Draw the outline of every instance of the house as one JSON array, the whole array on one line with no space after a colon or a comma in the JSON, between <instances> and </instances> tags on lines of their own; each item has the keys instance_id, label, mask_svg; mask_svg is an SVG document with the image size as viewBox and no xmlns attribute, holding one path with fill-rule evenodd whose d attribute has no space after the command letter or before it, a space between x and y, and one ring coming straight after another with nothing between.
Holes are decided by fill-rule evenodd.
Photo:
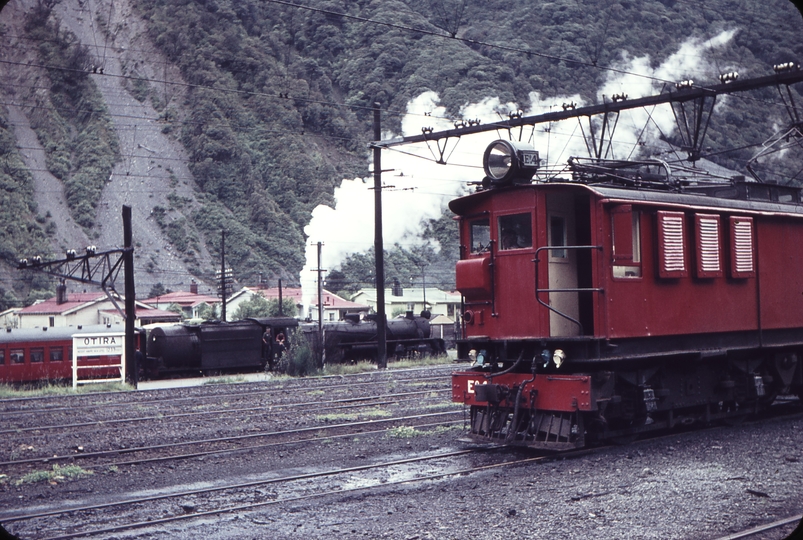
<instances>
[{"instance_id":1,"label":"house","mask_svg":"<svg viewBox=\"0 0 803 540\"><path fill-rule=\"evenodd\" d=\"M439 315L443 315L453 320L459 315L461 302L461 294L457 292L444 291L434 288L403 288L397 284L391 288L385 289L385 314L390 317L410 311L417 315L425 309L430 311L433 318ZM362 289L352 296L351 300L369 305L375 312L377 307L376 294L376 289Z\"/></svg>"},{"instance_id":2,"label":"house","mask_svg":"<svg viewBox=\"0 0 803 540\"><path fill-rule=\"evenodd\" d=\"M17 314L21 308L15 307L6 310L0 313L0 328L17 328L19 325L19 320Z\"/></svg>"},{"instance_id":3,"label":"house","mask_svg":"<svg viewBox=\"0 0 803 540\"><path fill-rule=\"evenodd\" d=\"M322 294L323 302L323 321L341 321L346 313L368 312L370 308L366 305L352 302L324 289ZM318 321L318 299L316 291L307 301L303 297L303 292L301 288L288 287L280 289L283 301L290 298L296 306L298 316L307 318L314 321ZM241 303L250 299L254 294L258 294L269 300L279 300L279 287L245 287L227 299L227 312L232 313L238 308Z\"/></svg>"},{"instance_id":4,"label":"house","mask_svg":"<svg viewBox=\"0 0 803 540\"><path fill-rule=\"evenodd\" d=\"M17 311L17 318L19 322L19 328L54 327L105 324L122 324L124 318L117 308L124 309L125 300L121 297L116 297L114 302L103 292L95 292L69 293L63 291L55 297L34 304ZM160 310L156 310L141 302L135 302L136 316L135 325L141 326L151 322L168 322L177 320L175 313Z\"/></svg>"},{"instance_id":5,"label":"house","mask_svg":"<svg viewBox=\"0 0 803 540\"><path fill-rule=\"evenodd\" d=\"M244 287L227 299L227 313L229 320L232 314L236 311L243 302L248 301L252 298L254 294L258 294L269 300L279 300L280 292L278 287L269 287L260 285L252 287ZM284 287L280 290L283 301L291 298L297 309L297 313L301 313L302 299L302 288Z\"/></svg>"},{"instance_id":6,"label":"house","mask_svg":"<svg viewBox=\"0 0 803 540\"><path fill-rule=\"evenodd\" d=\"M334 321L345 320L345 313L363 313L367 314L370 310L370 306L352 301L347 300L325 289L322 289L322 295L323 321ZM310 302L308 312L308 318L314 321L318 320L318 314L319 302L317 292Z\"/></svg>"},{"instance_id":7,"label":"house","mask_svg":"<svg viewBox=\"0 0 803 540\"><path fill-rule=\"evenodd\" d=\"M222 302L219 298L212 296L200 294L192 291L183 291L171 292L144 300L143 303L153 308L170 311L178 307L181 311L181 317L185 319L201 318L202 311L207 308L216 306Z\"/></svg>"}]
</instances>

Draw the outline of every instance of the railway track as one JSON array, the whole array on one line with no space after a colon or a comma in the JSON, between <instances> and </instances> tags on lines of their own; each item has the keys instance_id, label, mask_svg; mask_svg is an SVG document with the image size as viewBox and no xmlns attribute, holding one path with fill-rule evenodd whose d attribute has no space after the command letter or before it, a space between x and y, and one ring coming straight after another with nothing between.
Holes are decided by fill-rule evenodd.
<instances>
[{"instance_id":1,"label":"railway track","mask_svg":"<svg viewBox=\"0 0 803 540\"><path fill-rule=\"evenodd\" d=\"M455 367L449 363L443 366L435 366L435 371L443 371L442 374L419 377L396 377L398 373L406 375L420 371L434 371L432 366L415 370L399 370L306 378L309 384L299 383L293 379L247 383L225 384L213 384L181 388L185 392L193 395L175 396L165 396L163 390L151 390L87 393L51 396L38 396L0 399L0 411L5 419L20 416L59 412L73 412L77 410L89 410L101 408L114 409L136 406L161 406L208 400L221 400L250 399L263 396L282 395L296 391L322 391L333 390L343 387L345 381L351 389L391 382L395 384L418 384L425 382L448 381ZM255 389L242 391L244 385ZM53 403L46 406L35 406L47 402ZM125 396L124 403L119 400L120 396ZM155 398L150 398L154 394L162 394ZM82 400L91 402L81 404Z\"/></svg>"},{"instance_id":2,"label":"railway track","mask_svg":"<svg viewBox=\"0 0 803 540\"><path fill-rule=\"evenodd\" d=\"M715 539L716 540L740 540L746 538L750 538L776 531L780 534L777 538L782 538L786 540L798 540L803 537L803 514L798 514L789 517L734 533Z\"/></svg>"},{"instance_id":3,"label":"railway track","mask_svg":"<svg viewBox=\"0 0 803 540\"><path fill-rule=\"evenodd\" d=\"M525 466L539 462L563 461L603 454L612 447L599 447L546 455L528 455L524 457L512 452L498 452L473 448L429 453L398 459L372 462L363 465L295 471L291 473L270 472L244 481L223 483L192 489L175 489L170 492L136 497L125 497L100 503L36 508L26 512L0 514L0 522L7 524L25 524L24 529L37 537L50 540L87 537L103 537L136 531L140 534L162 531L167 525L231 514L242 515L276 506L286 509L289 505L326 497L344 497L351 494L380 492L402 486L436 482L506 468ZM803 516L791 517L716 539L733 540L750 537L800 521ZM352 432L331 436L348 438L358 433L365 436L369 432ZM655 443L655 438L634 443L632 447L636 449L642 444ZM466 466L466 459L471 463L480 455L483 463ZM676 438L677 433L657 438ZM88 525L102 522L103 526ZM301 438L294 443L305 442Z\"/></svg>"},{"instance_id":4,"label":"railway track","mask_svg":"<svg viewBox=\"0 0 803 540\"><path fill-rule=\"evenodd\" d=\"M179 420L184 421L196 418L214 417L213 419L246 413L270 413L287 410L294 410L300 412L311 410L319 410L323 407L332 410L351 408L379 406L408 401L420 400L420 398L434 393L447 395L449 389L438 390L406 391L408 392L325 400L272 404L260 404L256 406L242 407L221 407L220 409L170 413L162 413L146 416L115 418L108 419L102 418L89 420L81 422L23 426L17 425L0 430L0 436L17 435L30 432L72 431L78 428L132 424L141 422Z\"/></svg>"},{"instance_id":5,"label":"railway track","mask_svg":"<svg viewBox=\"0 0 803 540\"><path fill-rule=\"evenodd\" d=\"M466 449L356 466L286 475L184 491L59 509L44 509L24 514L6 515L0 517L2 523L35 522L34 531L49 531L52 535L44 537L52 540L112 534L192 519L196 519L234 512L245 512L268 506L302 501L326 496L387 489L394 486L439 480L454 476L471 474L498 468L518 466L545 460L549 456L538 456L521 459L499 459L494 462L477 466L462 466L453 459L480 453L474 449ZM60 525L57 518L81 513L82 521L89 523L101 521L110 525L100 528L76 530ZM157 519L145 519L143 515L162 515L165 504L182 510ZM429 464L428 469L415 472L413 465ZM116 509L112 515L104 511ZM101 515L92 515L99 511L105 512Z\"/></svg>"},{"instance_id":6,"label":"railway track","mask_svg":"<svg viewBox=\"0 0 803 540\"><path fill-rule=\"evenodd\" d=\"M455 423L463 420L448 420L464 413L460 410L430 413L342 423L246 434L235 436L222 437L101 451L76 453L3 461L0 464L6 471L19 473L19 467L42 464L49 464L68 461L82 463L105 458L116 458L122 455L146 454L146 458L106 461L88 464L87 466L117 466L192 458L201 456L227 454L282 445L290 445L342 437L352 437L385 432L399 425L412 428L428 427ZM224 448L216 448L220 445L228 445L265 438L263 439L278 438L275 442ZM159 451L204 446L203 450L181 454L155 455ZM420 420L429 420L443 416L448 419L437 423L415 424ZM373 431L366 431L367 428L386 424L388 427ZM306 436L311 433L317 434L309 437L293 438L298 435ZM215 448L206 448L213 444Z\"/></svg>"}]
</instances>

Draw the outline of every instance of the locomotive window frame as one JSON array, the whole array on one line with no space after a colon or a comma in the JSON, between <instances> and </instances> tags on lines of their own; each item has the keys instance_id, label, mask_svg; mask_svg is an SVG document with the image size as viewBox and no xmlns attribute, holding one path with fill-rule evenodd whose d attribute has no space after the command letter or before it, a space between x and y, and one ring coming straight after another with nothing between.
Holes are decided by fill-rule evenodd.
<instances>
[{"instance_id":1,"label":"locomotive window frame","mask_svg":"<svg viewBox=\"0 0 803 540\"><path fill-rule=\"evenodd\" d=\"M43 363L45 355L44 354L44 347L38 348L31 348L29 352L30 359L31 363Z\"/></svg>"},{"instance_id":2,"label":"locomotive window frame","mask_svg":"<svg viewBox=\"0 0 803 540\"><path fill-rule=\"evenodd\" d=\"M478 254L490 251L491 241L491 234L490 219L487 217L479 219L473 220L469 222L470 252L472 254Z\"/></svg>"},{"instance_id":3,"label":"locomotive window frame","mask_svg":"<svg viewBox=\"0 0 803 540\"><path fill-rule=\"evenodd\" d=\"M49 350L49 362L63 362L64 358L64 352L63 347L51 347Z\"/></svg>"},{"instance_id":4,"label":"locomotive window frame","mask_svg":"<svg viewBox=\"0 0 803 540\"><path fill-rule=\"evenodd\" d=\"M25 360L24 349L20 348L18 349L9 349L9 360L11 364L24 364Z\"/></svg>"},{"instance_id":5,"label":"locomotive window frame","mask_svg":"<svg viewBox=\"0 0 803 540\"><path fill-rule=\"evenodd\" d=\"M638 279L642 278L641 229L641 211L633 210L631 205L620 205L611 209L611 232L612 274L614 278L628 280Z\"/></svg>"},{"instance_id":6,"label":"locomotive window frame","mask_svg":"<svg viewBox=\"0 0 803 540\"><path fill-rule=\"evenodd\" d=\"M532 213L527 212L523 213L509 214L499 216L497 222L498 227L499 249L502 251L507 251L532 248L533 244L532 237Z\"/></svg>"}]
</instances>

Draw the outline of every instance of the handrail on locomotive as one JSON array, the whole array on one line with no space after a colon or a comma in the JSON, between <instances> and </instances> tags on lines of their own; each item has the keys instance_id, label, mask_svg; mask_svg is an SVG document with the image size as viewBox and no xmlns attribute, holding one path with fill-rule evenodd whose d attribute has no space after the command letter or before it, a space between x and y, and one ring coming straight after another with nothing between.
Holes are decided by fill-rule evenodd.
<instances>
[{"instance_id":1,"label":"handrail on locomotive","mask_svg":"<svg viewBox=\"0 0 803 540\"><path fill-rule=\"evenodd\" d=\"M585 335L583 326L581 322L555 308L551 305L545 302L539 297L539 293L552 293L589 292L604 293L604 288L598 287L551 288L543 289L539 287L539 269L541 260L538 255L543 251L558 250L593 250L602 251L603 246L599 245L580 245L576 246L543 246L536 249L534 254L535 258L531 260L535 265L535 297L538 303L551 311L575 324L579 327L579 336Z\"/></svg>"}]
</instances>

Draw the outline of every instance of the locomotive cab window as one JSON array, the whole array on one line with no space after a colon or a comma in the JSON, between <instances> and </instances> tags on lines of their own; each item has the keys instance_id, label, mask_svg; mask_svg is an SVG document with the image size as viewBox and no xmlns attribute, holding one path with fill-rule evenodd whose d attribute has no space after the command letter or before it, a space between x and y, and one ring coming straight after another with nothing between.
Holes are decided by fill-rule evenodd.
<instances>
[{"instance_id":1,"label":"locomotive cab window","mask_svg":"<svg viewBox=\"0 0 803 540\"><path fill-rule=\"evenodd\" d=\"M642 274L641 267L640 212L632 210L632 205L622 205L611 209L612 264L613 278L640 278Z\"/></svg>"},{"instance_id":2,"label":"locomotive cab window","mask_svg":"<svg viewBox=\"0 0 803 540\"><path fill-rule=\"evenodd\" d=\"M506 250L528 248L532 247L532 236L531 213L519 214L500 216L498 220L499 234L501 250Z\"/></svg>"},{"instance_id":3,"label":"locomotive cab window","mask_svg":"<svg viewBox=\"0 0 803 540\"><path fill-rule=\"evenodd\" d=\"M471 253L482 253L490 250L490 220L486 218L485 219L475 220L470 223Z\"/></svg>"}]
</instances>

